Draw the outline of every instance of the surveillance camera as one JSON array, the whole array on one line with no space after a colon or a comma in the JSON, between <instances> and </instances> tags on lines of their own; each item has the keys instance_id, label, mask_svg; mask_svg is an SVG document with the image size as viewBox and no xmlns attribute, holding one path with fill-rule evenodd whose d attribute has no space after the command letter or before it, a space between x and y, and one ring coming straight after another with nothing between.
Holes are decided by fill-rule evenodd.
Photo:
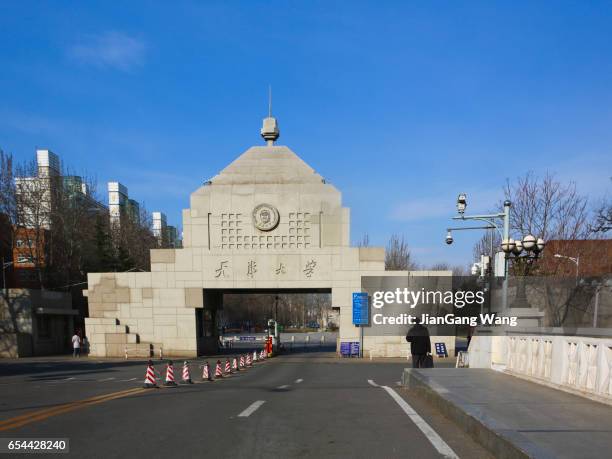
<instances>
[{"instance_id":1,"label":"surveillance camera","mask_svg":"<svg viewBox=\"0 0 612 459\"><path fill-rule=\"evenodd\" d=\"M446 244L450 245L451 244L453 243L453 238L450 234L448 235L447 236L445 240Z\"/></svg>"}]
</instances>

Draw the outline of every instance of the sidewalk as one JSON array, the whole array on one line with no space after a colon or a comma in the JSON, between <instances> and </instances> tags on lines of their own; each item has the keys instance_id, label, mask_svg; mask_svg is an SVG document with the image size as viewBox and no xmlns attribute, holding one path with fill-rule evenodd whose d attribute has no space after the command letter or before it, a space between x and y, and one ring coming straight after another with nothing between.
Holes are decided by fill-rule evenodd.
<instances>
[{"instance_id":1,"label":"sidewalk","mask_svg":"<svg viewBox=\"0 0 612 459\"><path fill-rule=\"evenodd\" d=\"M599 458L610 457L612 449L612 407L584 398L492 370L461 368L436 368L432 369L405 369L401 379L404 388L419 393L485 447L497 458Z\"/></svg>"}]
</instances>

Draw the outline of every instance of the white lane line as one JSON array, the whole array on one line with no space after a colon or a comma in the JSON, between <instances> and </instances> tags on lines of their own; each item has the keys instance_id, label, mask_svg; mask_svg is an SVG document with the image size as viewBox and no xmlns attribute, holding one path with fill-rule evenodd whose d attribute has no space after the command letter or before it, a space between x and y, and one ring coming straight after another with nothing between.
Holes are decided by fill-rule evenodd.
<instances>
[{"instance_id":1,"label":"white lane line","mask_svg":"<svg viewBox=\"0 0 612 459\"><path fill-rule=\"evenodd\" d=\"M289 385L280 385L282 386L278 386L277 389L286 389L290 387Z\"/></svg>"},{"instance_id":2,"label":"white lane line","mask_svg":"<svg viewBox=\"0 0 612 459\"><path fill-rule=\"evenodd\" d=\"M376 387L380 387L379 385L372 380L368 379L367 381L371 386Z\"/></svg>"},{"instance_id":3,"label":"white lane line","mask_svg":"<svg viewBox=\"0 0 612 459\"><path fill-rule=\"evenodd\" d=\"M253 402L249 407L248 407L237 416L240 417L248 417L252 414L261 406L266 402L262 400L261 400Z\"/></svg>"},{"instance_id":4,"label":"white lane line","mask_svg":"<svg viewBox=\"0 0 612 459\"><path fill-rule=\"evenodd\" d=\"M298 379L294 382L297 384L301 383L302 381L303 383L303 379L299 378L301 379Z\"/></svg>"},{"instance_id":5,"label":"white lane line","mask_svg":"<svg viewBox=\"0 0 612 459\"><path fill-rule=\"evenodd\" d=\"M43 382L46 384L52 384L61 383L73 380L76 378L74 377L69 377L68 378L60 379L56 379Z\"/></svg>"},{"instance_id":6,"label":"white lane line","mask_svg":"<svg viewBox=\"0 0 612 459\"><path fill-rule=\"evenodd\" d=\"M437 433L400 395L391 388L387 386L380 386L391 396L407 415L423 433L440 454L446 458L455 459L460 459L457 455L450 447Z\"/></svg>"},{"instance_id":7,"label":"white lane line","mask_svg":"<svg viewBox=\"0 0 612 459\"><path fill-rule=\"evenodd\" d=\"M134 377L134 378L122 380L117 381L119 382L128 382L136 380L137 378Z\"/></svg>"},{"instance_id":8,"label":"white lane line","mask_svg":"<svg viewBox=\"0 0 612 459\"><path fill-rule=\"evenodd\" d=\"M97 381L101 382L110 381L116 379L113 377L109 377L111 378L107 378L99 380Z\"/></svg>"}]
</instances>

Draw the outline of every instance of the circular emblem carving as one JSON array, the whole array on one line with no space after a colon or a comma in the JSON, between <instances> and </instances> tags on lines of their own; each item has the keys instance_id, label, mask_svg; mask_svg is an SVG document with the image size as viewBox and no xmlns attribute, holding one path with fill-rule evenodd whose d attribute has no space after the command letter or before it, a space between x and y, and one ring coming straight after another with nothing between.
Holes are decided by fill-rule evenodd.
<instances>
[{"instance_id":1,"label":"circular emblem carving","mask_svg":"<svg viewBox=\"0 0 612 459\"><path fill-rule=\"evenodd\" d=\"M254 226L258 229L262 231L269 231L274 229L278 225L279 221L279 215L278 210L274 207L270 205L266 204L259 204L253 211L253 218Z\"/></svg>"}]
</instances>

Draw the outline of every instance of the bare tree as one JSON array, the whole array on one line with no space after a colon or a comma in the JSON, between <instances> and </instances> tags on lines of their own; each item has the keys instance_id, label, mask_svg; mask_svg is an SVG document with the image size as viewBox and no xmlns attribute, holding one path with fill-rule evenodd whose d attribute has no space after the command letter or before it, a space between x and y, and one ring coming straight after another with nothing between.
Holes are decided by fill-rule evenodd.
<instances>
[{"instance_id":1,"label":"bare tree","mask_svg":"<svg viewBox=\"0 0 612 459\"><path fill-rule=\"evenodd\" d=\"M493 231L489 230L476 243L473 248L473 260L480 261L481 255L488 255L492 257L494 256L494 254L500 250L501 242L501 238L498 232L494 230Z\"/></svg>"},{"instance_id":2,"label":"bare tree","mask_svg":"<svg viewBox=\"0 0 612 459\"><path fill-rule=\"evenodd\" d=\"M0 149L0 227L1 231L0 236L0 246L2 259L0 261L4 262L8 262L12 261L12 257L14 245L14 231L16 219L16 206L13 167L13 160L12 155L6 154ZM6 293L7 283L7 275L6 271L12 271L12 268L2 265L3 293Z\"/></svg>"},{"instance_id":3,"label":"bare tree","mask_svg":"<svg viewBox=\"0 0 612 459\"><path fill-rule=\"evenodd\" d=\"M14 177L13 163L13 159L12 155L4 153L0 148L0 213L5 214L12 224L14 224L16 220L16 209Z\"/></svg>"},{"instance_id":4,"label":"bare tree","mask_svg":"<svg viewBox=\"0 0 612 459\"><path fill-rule=\"evenodd\" d=\"M364 233L360 240L357 241L356 246L357 247L369 247L370 244L369 237L368 233Z\"/></svg>"},{"instance_id":5,"label":"bare tree","mask_svg":"<svg viewBox=\"0 0 612 459\"><path fill-rule=\"evenodd\" d=\"M520 238L530 233L547 241L552 240L575 240L588 238L592 233L588 223L589 219L588 198L579 193L574 182L563 183L556 179L553 174L547 173L541 178L530 172L512 181L508 180L504 188L504 198L512 202L510 213L510 225L511 237ZM524 259L515 259L511 265L512 273L519 275L526 275L537 272L537 264L529 263ZM489 235L484 235L475 245L473 251L475 260L483 254L490 254L491 240ZM502 241L498 233L493 233L493 252L498 252ZM499 201L496 211L500 212L503 208L503 202Z\"/></svg>"},{"instance_id":6,"label":"bare tree","mask_svg":"<svg viewBox=\"0 0 612 459\"><path fill-rule=\"evenodd\" d=\"M84 177L79 177L63 173L61 185L54 189L53 206L51 213L51 224L48 239L49 264L48 275L50 281L56 286L77 283L85 280L87 268L95 266L96 246L96 222L99 215L108 218L106 208L101 205L96 197L96 184L94 180Z\"/></svg>"},{"instance_id":7,"label":"bare tree","mask_svg":"<svg viewBox=\"0 0 612 459\"><path fill-rule=\"evenodd\" d=\"M393 271L398 270L412 270L416 268L416 264L411 261L411 254L407 244L404 239L404 236L400 236L396 234L392 234L385 251L385 270Z\"/></svg>"},{"instance_id":8,"label":"bare tree","mask_svg":"<svg viewBox=\"0 0 612 459\"><path fill-rule=\"evenodd\" d=\"M435 263L428 268L429 270L434 271L452 271L453 276L468 276L468 270L466 267L459 265L455 265L451 266L449 263L443 262Z\"/></svg>"},{"instance_id":9,"label":"bare tree","mask_svg":"<svg viewBox=\"0 0 612 459\"><path fill-rule=\"evenodd\" d=\"M15 230L16 244L18 251L17 264L34 267L39 286L45 287L46 281L44 274L44 268L48 263L48 256L46 239L51 226L51 213L54 195L51 191L58 186L59 177L50 175L40 178L38 176L38 167L36 162L29 162L17 166L15 176L15 205L16 211Z\"/></svg>"},{"instance_id":10,"label":"bare tree","mask_svg":"<svg viewBox=\"0 0 612 459\"><path fill-rule=\"evenodd\" d=\"M588 198L578 193L575 182L562 183L555 178L553 174L548 173L541 179L530 172L524 176L518 178L513 183L508 180L504 189L505 198L512 202L510 224L513 231L518 236L532 234L545 240L559 239L572 240L585 238L589 235L588 220ZM501 202L498 208L502 207Z\"/></svg>"},{"instance_id":11,"label":"bare tree","mask_svg":"<svg viewBox=\"0 0 612 459\"><path fill-rule=\"evenodd\" d=\"M608 231L612 230L612 200L608 199L603 199L600 205L596 208L594 217L593 221L589 226L589 230L593 235L597 236L601 236L605 235Z\"/></svg>"}]
</instances>

